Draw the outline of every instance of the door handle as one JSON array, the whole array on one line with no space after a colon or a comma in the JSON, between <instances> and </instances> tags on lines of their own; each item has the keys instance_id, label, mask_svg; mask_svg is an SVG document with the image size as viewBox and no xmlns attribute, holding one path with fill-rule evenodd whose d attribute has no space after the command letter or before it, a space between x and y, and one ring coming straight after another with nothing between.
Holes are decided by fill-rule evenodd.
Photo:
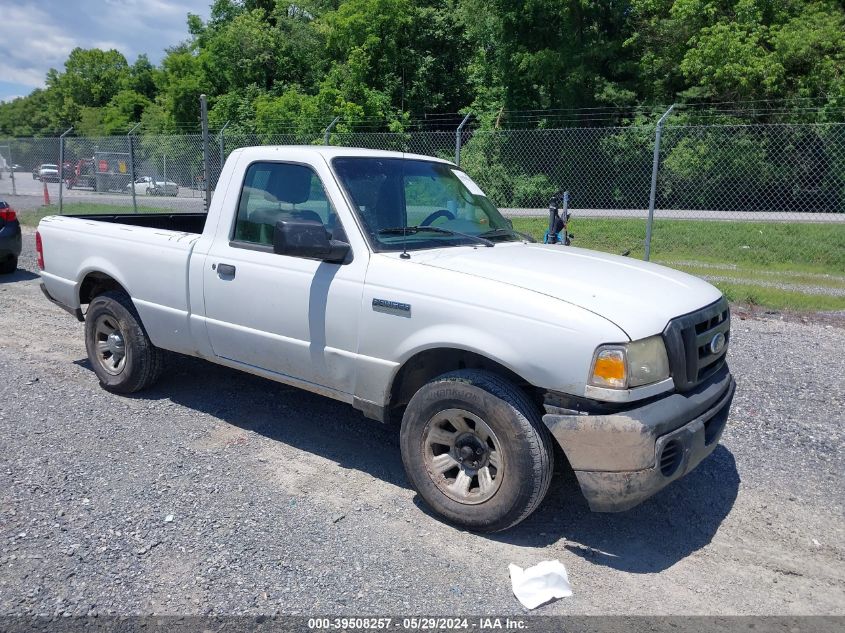
<instances>
[{"instance_id":1,"label":"door handle","mask_svg":"<svg viewBox=\"0 0 845 633\"><path fill-rule=\"evenodd\" d=\"M236 266L232 265L221 263L217 265L217 272L219 276L227 276L234 277L236 272Z\"/></svg>"}]
</instances>

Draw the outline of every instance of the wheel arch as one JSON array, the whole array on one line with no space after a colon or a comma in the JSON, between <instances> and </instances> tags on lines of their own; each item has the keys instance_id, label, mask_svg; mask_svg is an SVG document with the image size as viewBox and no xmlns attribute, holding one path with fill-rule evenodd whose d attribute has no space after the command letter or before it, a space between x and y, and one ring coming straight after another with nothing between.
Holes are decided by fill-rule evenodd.
<instances>
[{"instance_id":1,"label":"wheel arch","mask_svg":"<svg viewBox=\"0 0 845 633\"><path fill-rule=\"evenodd\" d=\"M439 346L418 351L405 360L398 368L391 381L388 392L387 410L392 415L401 412L418 389L431 380L450 371L465 369L480 369L502 377L524 391L533 402L541 403L540 391L528 380L499 360L472 350L455 346Z\"/></svg>"},{"instance_id":2,"label":"wheel arch","mask_svg":"<svg viewBox=\"0 0 845 633\"><path fill-rule=\"evenodd\" d=\"M131 296L123 284L117 279L111 275L100 270L91 270L84 274L80 283L78 297L80 305L87 304L99 295L109 291L121 291L131 298Z\"/></svg>"}]
</instances>

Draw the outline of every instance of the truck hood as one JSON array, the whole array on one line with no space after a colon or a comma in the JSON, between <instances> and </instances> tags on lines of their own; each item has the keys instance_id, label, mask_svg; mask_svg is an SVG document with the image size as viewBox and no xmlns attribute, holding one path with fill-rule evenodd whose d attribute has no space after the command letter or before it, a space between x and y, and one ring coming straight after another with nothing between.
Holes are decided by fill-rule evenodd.
<instances>
[{"instance_id":1,"label":"truck hood","mask_svg":"<svg viewBox=\"0 0 845 633\"><path fill-rule=\"evenodd\" d=\"M476 276L543 294L591 311L615 323L633 340L661 333L670 319L708 305L721 297L721 291L701 279L669 268L629 258L579 248L525 243L499 243L493 248L454 248L414 253L411 261L466 275Z\"/></svg>"}]
</instances>

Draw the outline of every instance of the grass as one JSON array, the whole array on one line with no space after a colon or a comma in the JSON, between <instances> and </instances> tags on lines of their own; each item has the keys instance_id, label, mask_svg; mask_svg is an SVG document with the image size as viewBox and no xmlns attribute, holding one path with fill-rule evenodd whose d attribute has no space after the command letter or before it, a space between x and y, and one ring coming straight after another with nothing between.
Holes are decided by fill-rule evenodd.
<instances>
[{"instance_id":1,"label":"grass","mask_svg":"<svg viewBox=\"0 0 845 633\"><path fill-rule=\"evenodd\" d=\"M81 203L63 203L63 211L65 215L100 214L121 214L132 213L132 208L126 206L79 202ZM35 227L43 217L51 215L59 215L58 205L47 205L35 210L19 211L18 215L21 225ZM174 213L173 208L164 208L138 205L138 213Z\"/></svg>"},{"instance_id":2,"label":"grass","mask_svg":"<svg viewBox=\"0 0 845 633\"><path fill-rule=\"evenodd\" d=\"M845 310L845 297L806 293L758 286L747 284L737 284L729 282L715 281L714 285L721 290L730 302L753 306L759 306L779 310L808 311L840 311Z\"/></svg>"},{"instance_id":3,"label":"grass","mask_svg":"<svg viewBox=\"0 0 845 633\"><path fill-rule=\"evenodd\" d=\"M845 297L822 294L825 288L845 290L845 224L802 224L750 222L730 222L658 219L654 222L651 253L653 261L703 277L719 277L713 282L733 302L778 309L803 310L845 310ZM630 249L630 257L644 257L645 221L637 219L576 218L571 221L570 230L575 236L574 245L614 253ZM545 218L513 218L515 228L541 239L547 227ZM769 287L773 283L789 284L789 289Z\"/></svg>"},{"instance_id":4,"label":"grass","mask_svg":"<svg viewBox=\"0 0 845 633\"><path fill-rule=\"evenodd\" d=\"M739 283L749 281L757 285L769 285L774 282L789 284L798 284L845 290L845 274L829 274L797 271L760 269L748 266L739 266L731 264L720 265L708 264L692 261L676 261L656 259L656 263L667 265L701 277L709 277L728 278L731 283Z\"/></svg>"}]
</instances>

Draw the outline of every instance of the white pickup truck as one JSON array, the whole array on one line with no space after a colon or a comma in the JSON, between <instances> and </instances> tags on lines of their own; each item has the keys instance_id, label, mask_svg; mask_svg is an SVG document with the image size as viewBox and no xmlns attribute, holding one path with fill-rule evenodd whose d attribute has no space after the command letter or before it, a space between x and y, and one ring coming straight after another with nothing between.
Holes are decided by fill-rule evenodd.
<instances>
[{"instance_id":1,"label":"white pickup truck","mask_svg":"<svg viewBox=\"0 0 845 633\"><path fill-rule=\"evenodd\" d=\"M88 357L103 387L121 394L141 390L160 378L168 351L198 357L347 402L367 416L384 422L401 421L400 447L409 482L435 511L455 524L482 531L504 530L524 519L541 503L550 483L555 455L568 461L592 510L618 511L630 508L692 469L718 445L736 386L725 362L730 320L728 304L716 288L697 278L660 266L578 248L538 244L516 232L463 170L446 161L423 156L347 148L296 146L244 148L233 152L225 164L207 214L46 217L37 228L36 243L44 295L84 321Z\"/></svg>"}]
</instances>

